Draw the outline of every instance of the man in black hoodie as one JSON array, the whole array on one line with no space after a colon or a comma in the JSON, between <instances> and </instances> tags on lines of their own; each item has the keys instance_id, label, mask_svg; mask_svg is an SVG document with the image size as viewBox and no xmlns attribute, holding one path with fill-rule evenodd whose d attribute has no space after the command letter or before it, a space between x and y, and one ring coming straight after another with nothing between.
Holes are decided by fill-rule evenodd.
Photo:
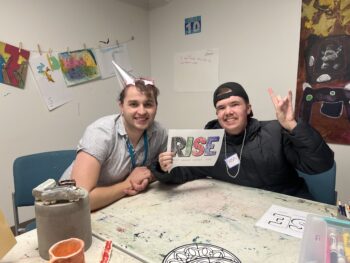
<instances>
[{"instance_id":1,"label":"man in black hoodie","mask_svg":"<svg viewBox=\"0 0 350 263\"><path fill-rule=\"evenodd\" d=\"M303 179L299 177L296 169L307 174L317 174L331 169L334 163L334 154L317 131L306 123L297 123L294 116L291 90L285 99L275 95L270 88L269 92L275 108L277 120L267 121L259 121L253 118L253 114L247 93L240 84L232 82L221 84L214 92L213 100L216 111L217 119L210 121L204 129L225 129L222 147L217 161L214 166L202 167L175 167L169 173L172 163L173 153L165 152L160 154L158 167L154 168L153 174L161 182L180 184L192 180L208 177L236 184L267 190L304 198L313 199Z\"/></svg>"}]
</instances>

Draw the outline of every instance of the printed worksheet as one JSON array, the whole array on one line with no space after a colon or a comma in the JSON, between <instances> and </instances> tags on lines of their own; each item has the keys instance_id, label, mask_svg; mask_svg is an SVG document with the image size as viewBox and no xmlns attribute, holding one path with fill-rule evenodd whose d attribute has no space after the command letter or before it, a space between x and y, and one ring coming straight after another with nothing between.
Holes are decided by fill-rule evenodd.
<instances>
[{"instance_id":1,"label":"printed worksheet","mask_svg":"<svg viewBox=\"0 0 350 263\"><path fill-rule=\"evenodd\" d=\"M255 225L257 226L275 231L292 236L299 238L302 238L304 227L306 222L306 218L309 213L302 211L297 210L275 205L272 205L266 212L259 220Z\"/></svg>"}]
</instances>

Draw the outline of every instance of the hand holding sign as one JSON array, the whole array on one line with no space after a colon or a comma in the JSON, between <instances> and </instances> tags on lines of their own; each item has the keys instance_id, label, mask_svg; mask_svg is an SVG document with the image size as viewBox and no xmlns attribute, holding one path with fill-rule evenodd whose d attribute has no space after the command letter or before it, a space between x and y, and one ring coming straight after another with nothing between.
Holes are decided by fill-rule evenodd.
<instances>
[{"instance_id":1,"label":"hand holding sign","mask_svg":"<svg viewBox=\"0 0 350 263\"><path fill-rule=\"evenodd\" d=\"M223 129L206 130L169 130L167 152L160 154L159 159L160 164L163 171L170 171L173 167L180 166L213 166L218 158L221 148L224 131Z\"/></svg>"}]
</instances>

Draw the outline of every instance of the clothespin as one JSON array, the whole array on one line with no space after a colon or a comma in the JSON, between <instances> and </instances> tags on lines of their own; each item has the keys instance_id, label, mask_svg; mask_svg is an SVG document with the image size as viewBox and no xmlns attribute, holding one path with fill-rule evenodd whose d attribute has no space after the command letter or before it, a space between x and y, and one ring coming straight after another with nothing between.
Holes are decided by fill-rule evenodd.
<instances>
[{"instance_id":1,"label":"clothespin","mask_svg":"<svg viewBox=\"0 0 350 263\"><path fill-rule=\"evenodd\" d=\"M85 43L83 45L85 51L87 48L87 47Z\"/></svg>"},{"instance_id":2,"label":"clothespin","mask_svg":"<svg viewBox=\"0 0 350 263\"><path fill-rule=\"evenodd\" d=\"M19 42L19 53L21 53L22 47L22 42Z\"/></svg>"},{"instance_id":3,"label":"clothespin","mask_svg":"<svg viewBox=\"0 0 350 263\"><path fill-rule=\"evenodd\" d=\"M134 40L135 39L133 35L131 38L131 40Z\"/></svg>"},{"instance_id":4,"label":"clothespin","mask_svg":"<svg viewBox=\"0 0 350 263\"><path fill-rule=\"evenodd\" d=\"M42 52L39 44L37 44L39 54L40 54L41 57L42 53Z\"/></svg>"},{"instance_id":5,"label":"clothespin","mask_svg":"<svg viewBox=\"0 0 350 263\"><path fill-rule=\"evenodd\" d=\"M116 41L116 45L119 49L119 43L117 39Z\"/></svg>"},{"instance_id":6,"label":"clothespin","mask_svg":"<svg viewBox=\"0 0 350 263\"><path fill-rule=\"evenodd\" d=\"M69 55L70 52L69 47L67 47L67 52Z\"/></svg>"},{"instance_id":7,"label":"clothespin","mask_svg":"<svg viewBox=\"0 0 350 263\"><path fill-rule=\"evenodd\" d=\"M48 53L48 54L51 58L52 54L52 50L53 49L49 48Z\"/></svg>"}]
</instances>

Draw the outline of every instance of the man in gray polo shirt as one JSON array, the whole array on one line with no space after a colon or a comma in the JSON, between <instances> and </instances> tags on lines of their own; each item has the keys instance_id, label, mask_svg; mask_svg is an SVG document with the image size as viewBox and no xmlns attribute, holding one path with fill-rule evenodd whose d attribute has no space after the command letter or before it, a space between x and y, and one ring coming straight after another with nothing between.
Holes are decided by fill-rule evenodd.
<instances>
[{"instance_id":1,"label":"man in gray polo shirt","mask_svg":"<svg viewBox=\"0 0 350 263\"><path fill-rule=\"evenodd\" d=\"M134 195L145 189L154 178L151 172L148 168L152 162L157 160L158 155L166 150L167 138L167 131L158 122L154 121L157 109L157 97L159 93L158 89L152 84L147 84L142 80L138 80L134 83L126 85L120 94L119 100L120 114L103 117L88 126L77 147L77 158L65 172L61 179L67 179L71 178L76 180L77 186L85 188L89 193L91 210L95 210L103 207L128 195Z\"/></svg>"}]
</instances>

